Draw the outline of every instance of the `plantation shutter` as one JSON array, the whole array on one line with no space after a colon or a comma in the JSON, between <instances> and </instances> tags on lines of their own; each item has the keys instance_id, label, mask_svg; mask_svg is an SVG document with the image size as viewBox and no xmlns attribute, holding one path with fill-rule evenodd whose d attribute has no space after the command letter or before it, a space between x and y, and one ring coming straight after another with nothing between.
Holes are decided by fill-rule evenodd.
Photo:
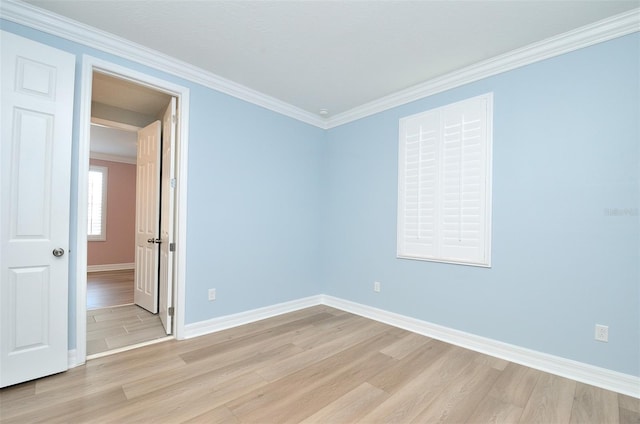
<instances>
[{"instance_id":1,"label":"plantation shutter","mask_svg":"<svg viewBox=\"0 0 640 424\"><path fill-rule=\"evenodd\" d=\"M490 266L490 212L491 118L492 98L489 94L408 117L400 120L399 153L398 251L398 257Z\"/></svg>"},{"instance_id":2,"label":"plantation shutter","mask_svg":"<svg viewBox=\"0 0 640 424\"><path fill-rule=\"evenodd\" d=\"M106 187L108 172L108 168L105 167L91 166L89 171L88 186L88 240L106 240Z\"/></svg>"}]
</instances>

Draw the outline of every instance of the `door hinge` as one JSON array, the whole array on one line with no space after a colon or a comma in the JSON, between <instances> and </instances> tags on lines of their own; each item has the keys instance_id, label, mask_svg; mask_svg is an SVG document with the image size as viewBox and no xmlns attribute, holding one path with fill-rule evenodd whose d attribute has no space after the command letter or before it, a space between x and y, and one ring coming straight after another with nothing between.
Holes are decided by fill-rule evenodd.
<instances>
[{"instance_id":1,"label":"door hinge","mask_svg":"<svg viewBox=\"0 0 640 424\"><path fill-rule=\"evenodd\" d=\"M168 308L168 315L172 317L174 316L174 308L173 306Z\"/></svg>"},{"instance_id":2,"label":"door hinge","mask_svg":"<svg viewBox=\"0 0 640 424\"><path fill-rule=\"evenodd\" d=\"M176 115L172 115L172 123L175 124L176 124L177 120Z\"/></svg>"},{"instance_id":3,"label":"door hinge","mask_svg":"<svg viewBox=\"0 0 640 424\"><path fill-rule=\"evenodd\" d=\"M170 181L170 186L171 188L175 188L176 186L176 178L171 178Z\"/></svg>"},{"instance_id":4,"label":"door hinge","mask_svg":"<svg viewBox=\"0 0 640 424\"><path fill-rule=\"evenodd\" d=\"M169 242L169 251L171 252L175 252L175 242L171 242L170 244Z\"/></svg>"}]
</instances>

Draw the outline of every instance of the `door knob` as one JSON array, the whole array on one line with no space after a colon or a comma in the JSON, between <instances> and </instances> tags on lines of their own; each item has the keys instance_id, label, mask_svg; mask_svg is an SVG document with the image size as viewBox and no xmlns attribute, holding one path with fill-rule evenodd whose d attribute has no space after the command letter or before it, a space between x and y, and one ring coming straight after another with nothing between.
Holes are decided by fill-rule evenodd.
<instances>
[{"instance_id":1,"label":"door knob","mask_svg":"<svg viewBox=\"0 0 640 424\"><path fill-rule=\"evenodd\" d=\"M65 252L64 249L60 248L55 248L52 252L52 253L55 257L59 257L63 256Z\"/></svg>"},{"instance_id":2,"label":"door knob","mask_svg":"<svg viewBox=\"0 0 640 424\"><path fill-rule=\"evenodd\" d=\"M159 244L162 243L162 240L158 238L158 239L151 238L146 241L149 243L155 243Z\"/></svg>"}]
</instances>

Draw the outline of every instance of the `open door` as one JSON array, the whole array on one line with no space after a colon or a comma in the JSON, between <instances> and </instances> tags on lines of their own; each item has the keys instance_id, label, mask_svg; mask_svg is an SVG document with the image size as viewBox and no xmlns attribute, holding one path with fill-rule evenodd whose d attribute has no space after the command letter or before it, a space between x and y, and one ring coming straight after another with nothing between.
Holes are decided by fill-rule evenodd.
<instances>
[{"instance_id":1,"label":"open door","mask_svg":"<svg viewBox=\"0 0 640 424\"><path fill-rule=\"evenodd\" d=\"M156 121L138 132L136 187L136 217L135 242L134 303L153 313L158 313L158 245L162 242L159 237L160 187L161 121Z\"/></svg>"},{"instance_id":2,"label":"open door","mask_svg":"<svg viewBox=\"0 0 640 424\"><path fill-rule=\"evenodd\" d=\"M68 366L68 332L69 208L75 57L71 54L0 30L2 49L1 97L0 206L0 388L67 370Z\"/></svg>"},{"instance_id":3,"label":"open door","mask_svg":"<svg viewBox=\"0 0 640 424\"><path fill-rule=\"evenodd\" d=\"M174 197L175 189L175 152L176 116L176 99L172 98L163 116L162 145L161 199L160 228L160 237L162 241L160 245L159 308L160 318L167 334L172 334L173 298L173 282L174 238L174 218L173 213L175 201Z\"/></svg>"}]
</instances>

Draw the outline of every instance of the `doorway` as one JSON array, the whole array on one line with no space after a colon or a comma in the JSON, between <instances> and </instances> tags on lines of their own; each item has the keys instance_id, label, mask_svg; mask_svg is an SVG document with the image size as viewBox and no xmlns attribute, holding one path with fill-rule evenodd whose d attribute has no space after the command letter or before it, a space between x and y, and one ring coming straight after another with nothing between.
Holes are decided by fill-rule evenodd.
<instances>
[{"instance_id":1,"label":"doorway","mask_svg":"<svg viewBox=\"0 0 640 424\"><path fill-rule=\"evenodd\" d=\"M159 205L146 205L142 202L153 202L138 186L141 179L137 174L146 170L138 162L138 140L143 127L159 122L174 98L164 93L117 78L93 71L90 143L90 159L88 205L87 288L87 332L86 350L89 357L161 339L172 333L171 323L165 323L159 317L156 298L153 306L136 297L136 269L153 268L136 266L136 229L141 211L159 210ZM152 292L157 294L160 282L170 284L171 278L158 279L158 265L154 274L140 276L137 280L154 286ZM158 154L149 165L154 169L161 170L160 158ZM151 255L155 252L157 261L159 250L155 244L149 248ZM158 237L159 222L156 223L152 238ZM173 134L168 134L158 140L173 138ZM169 217L155 216L152 219L165 220Z\"/></svg>"},{"instance_id":2,"label":"doorway","mask_svg":"<svg viewBox=\"0 0 640 424\"><path fill-rule=\"evenodd\" d=\"M186 228L186 184L187 132L189 93L188 89L160 79L90 57L85 56L83 62L80 116L80 134L78 162L78 223L77 244L78 260L76 268L76 352L75 364L82 364L87 358L87 322L81 318L87 315L87 273L88 269L87 226L87 193L89 162L91 148L90 137L92 120L102 126L121 125L131 128L140 128L146 123L140 120L141 115L146 115L151 118L163 120L164 110L160 113L151 106L140 105L142 98L137 90L142 90L155 95L161 99L175 99L173 116L168 120L173 122L175 133L175 153L171 158L174 164L171 176L166 183L171 185L173 201L172 231L166 234L166 252L162 255L164 262L154 266L166 274L163 280L165 295L169 294L170 302L164 312L172 315L173 324L168 324L173 336L181 340L184 326L184 264ZM112 100L99 102L100 96L93 96L105 87L94 86L95 75L103 82L116 83L126 86L122 95L107 84L106 91L111 93ZM138 106L126 105L132 101L138 101ZM128 110L133 113L123 114L121 110ZM163 308L159 307L154 313L162 312Z\"/></svg>"}]
</instances>

